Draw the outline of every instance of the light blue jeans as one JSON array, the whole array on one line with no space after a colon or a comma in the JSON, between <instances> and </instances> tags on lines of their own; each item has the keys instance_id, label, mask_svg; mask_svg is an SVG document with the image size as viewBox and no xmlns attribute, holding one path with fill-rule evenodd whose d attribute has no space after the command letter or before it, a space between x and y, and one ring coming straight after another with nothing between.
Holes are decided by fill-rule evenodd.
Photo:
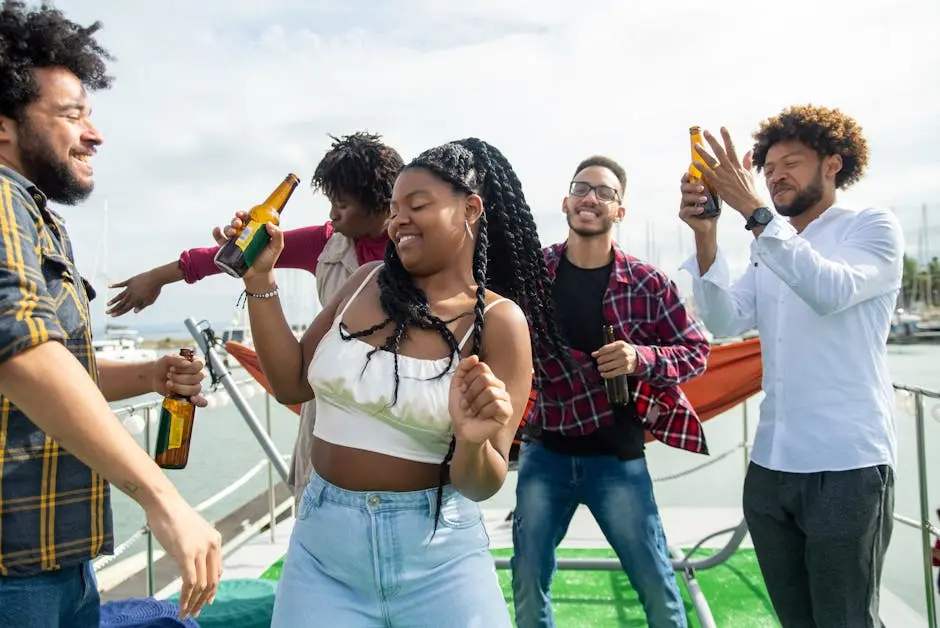
<instances>
[{"instance_id":1,"label":"light blue jeans","mask_svg":"<svg viewBox=\"0 0 940 628\"><path fill-rule=\"evenodd\" d=\"M437 489L409 492L349 492L325 481L314 471L301 499L275 601L272 628L362 628L395 626L410 627L499 628L511 626L508 608L500 589L479 505L446 486L437 529L432 538Z\"/></svg>"},{"instance_id":2,"label":"light blue jeans","mask_svg":"<svg viewBox=\"0 0 940 628\"><path fill-rule=\"evenodd\" d=\"M656 628L686 628L686 614L668 552L665 536L645 458L622 461L613 456L567 456L552 452L536 442L524 442L520 452L513 529L514 555L511 562L517 628L551 628L555 626L551 608L550 585L556 569L555 547L563 540L578 504L586 504L619 559L644 608L649 626Z\"/></svg>"}]
</instances>

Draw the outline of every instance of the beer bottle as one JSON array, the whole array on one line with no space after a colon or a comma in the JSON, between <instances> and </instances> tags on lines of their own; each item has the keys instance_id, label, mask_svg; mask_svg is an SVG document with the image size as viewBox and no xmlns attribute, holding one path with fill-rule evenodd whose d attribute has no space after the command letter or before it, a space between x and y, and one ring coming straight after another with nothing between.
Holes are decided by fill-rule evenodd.
<instances>
[{"instance_id":1,"label":"beer bottle","mask_svg":"<svg viewBox=\"0 0 940 628\"><path fill-rule=\"evenodd\" d=\"M705 211L698 217L705 218L712 218L720 215L722 202L720 198L706 181L703 180L701 172L695 165L697 163L703 163L703 161L694 148L696 144L704 144L703 138L699 126L693 126L689 128L690 136L690 145L692 161L689 167L690 182L695 183L703 183L705 188L705 195L707 199L703 206Z\"/></svg>"},{"instance_id":2,"label":"beer bottle","mask_svg":"<svg viewBox=\"0 0 940 628\"><path fill-rule=\"evenodd\" d=\"M630 400L628 383L626 375L619 375L613 378L604 378L605 390L609 404L613 407L623 407L629 405ZM603 330L605 345L615 342L614 330L611 325L604 325Z\"/></svg>"},{"instance_id":3,"label":"beer bottle","mask_svg":"<svg viewBox=\"0 0 940 628\"><path fill-rule=\"evenodd\" d=\"M288 174L284 180L270 195L265 201L251 209L249 222L244 225L238 235L228 240L217 253L214 259L216 266L224 272L234 277L241 278L252 265L257 257L271 239L265 225L269 222L279 225L279 217L289 199L299 183L299 178L293 174Z\"/></svg>"},{"instance_id":4,"label":"beer bottle","mask_svg":"<svg viewBox=\"0 0 940 628\"><path fill-rule=\"evenodd\" d=\"M172 393L165 398L162 407L157 435L156 449L154 459L158 466L165 469L182 469L186 467L188 461L195 411L195 406L187 397ZM193 349L180 349L180 355L191 362L194 356Z\"/></svg>"}]
</instances>

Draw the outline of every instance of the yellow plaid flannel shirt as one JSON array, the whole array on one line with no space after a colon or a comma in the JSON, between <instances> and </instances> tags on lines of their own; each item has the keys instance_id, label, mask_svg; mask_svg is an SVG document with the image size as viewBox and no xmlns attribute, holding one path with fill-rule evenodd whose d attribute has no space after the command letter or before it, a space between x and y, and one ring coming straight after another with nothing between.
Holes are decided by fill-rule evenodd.
<instances>
[{"instance_id":1,"label":"yellow plaid flannel shirt","mask_svg":"<svg viewBox=\"0 0 940 628\"><path fill-rule=\"evenodd\" d=\"M62 448L5 397L0 394L0 576L27 576L75 565L114 550L109 485L99 475ZM70 242L61 218L48 208L46 198L36 186L16 172L0 166L0 364L43 342L56 341L63 343L97 383L97 368L92 343L89 301L95 294L76 271Z\"/></svg>"}]
</instances>

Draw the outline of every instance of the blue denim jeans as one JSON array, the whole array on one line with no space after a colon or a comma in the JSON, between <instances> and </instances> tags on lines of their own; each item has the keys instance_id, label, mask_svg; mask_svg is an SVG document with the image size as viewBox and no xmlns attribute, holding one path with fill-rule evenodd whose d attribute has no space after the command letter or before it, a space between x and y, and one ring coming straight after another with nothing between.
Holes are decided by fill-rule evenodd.
<instances>
[{"instance_id":1,"label":"blue denim jeans","mask_svg":"<svg viewBox=\"0 0 940 628\"><path fill-rule=\"evenodd\" d=\"M100 600L93 568L89 561L77 566L65 567L58 571L25 577L0 577L0 625L21 628L98 628L100 621Z\"/></svg>"},{"instance_id":2,"label":"blue denim jeans","mask_svg":"<svg viewBox=\"0 0 940 628\"><path fill-rule=\"evenodd\" d=\"M517 628L553 628L550 587L556 568L555 550L564 537L578 504L584 504L589 508L619 559L644 608L649 626L656 628L687 627L686 614L668 554L665 536L645 458L623 461L611 456L567 456L552 452L536 442L524 442L520 452L513 529L514 554L511 563Z\"/></svg>"},{"instance_id":3,"label":"blue denim jeans","mask_svg":"<svg viewBox=\"0 0 940 628\"><path fill-rule=\"evenodd\" d=\"M437 530L433 531L437 489L409 492L352 492L333 486L313 472L301 499L275 601L272 628L361 628L395 626L425 626L463 628L509 628L511 624L508 608L500 588L480 507L451 488L445 487Z\"/></svg>"}]
</instances>

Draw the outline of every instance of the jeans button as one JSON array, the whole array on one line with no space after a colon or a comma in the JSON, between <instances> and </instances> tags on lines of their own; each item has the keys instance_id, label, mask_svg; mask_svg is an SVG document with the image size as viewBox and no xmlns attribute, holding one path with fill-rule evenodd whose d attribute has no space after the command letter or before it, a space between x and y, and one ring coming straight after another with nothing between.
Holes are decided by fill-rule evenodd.
<instances>
[{"instance_id":1,"label":"jeans button","mask_svg":"<svg viewBox=\"0 0 940 628\"><path fill-rule=\"evenodd\" d=\"M379 505L380 501L380 497L377 495L370 495L368 498L368 502L370 506L375 507Z\"/></svg>"}]
</instances>

